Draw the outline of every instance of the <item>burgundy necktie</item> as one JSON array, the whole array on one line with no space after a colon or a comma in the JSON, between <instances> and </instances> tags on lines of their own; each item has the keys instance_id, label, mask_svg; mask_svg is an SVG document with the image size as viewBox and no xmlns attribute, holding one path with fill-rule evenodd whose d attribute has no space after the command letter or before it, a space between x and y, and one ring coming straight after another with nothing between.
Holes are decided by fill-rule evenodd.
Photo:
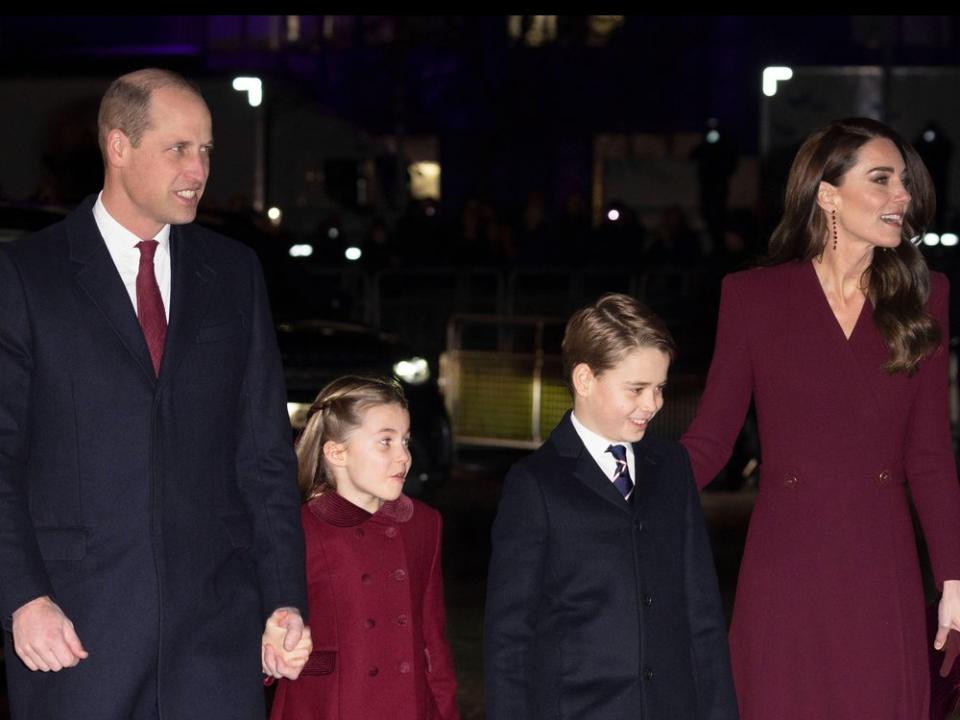
<instances>
[{"instance_id":1,"label":"burgundy necktie","mask_svg":"<svg viewBox=\"0 0 960 720\"><path fill-rule=\"evenodd\" d=\"M164 306L154 271L154 256L159 243L155 240L145 240L136 244L141 254L136 284L137 314L151 357L155 372L159 376L167 328L167 324Z\"/></svg>"}]
</instances>

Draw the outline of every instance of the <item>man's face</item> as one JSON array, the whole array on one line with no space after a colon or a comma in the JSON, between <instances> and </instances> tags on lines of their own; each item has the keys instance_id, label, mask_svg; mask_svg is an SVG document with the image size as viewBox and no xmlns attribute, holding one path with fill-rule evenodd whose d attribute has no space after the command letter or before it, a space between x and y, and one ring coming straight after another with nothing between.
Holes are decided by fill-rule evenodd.
<instances>
[{"instance_id":1,"label":"man's face","mask_svg":"<svg viewBox=\"0 0 960 720\"><path fill-rule=\"evenodd\" d=\"M153 90L150 106L150 125L143 133L137 146L127 145L127 156L122 167L123 208L117 220L140 237L152 237L165 224L180 224L193 222L209 174L212 145L212 125L210 113L202 99L183 89L167 87Z\"/></svg>"}]
</instances>

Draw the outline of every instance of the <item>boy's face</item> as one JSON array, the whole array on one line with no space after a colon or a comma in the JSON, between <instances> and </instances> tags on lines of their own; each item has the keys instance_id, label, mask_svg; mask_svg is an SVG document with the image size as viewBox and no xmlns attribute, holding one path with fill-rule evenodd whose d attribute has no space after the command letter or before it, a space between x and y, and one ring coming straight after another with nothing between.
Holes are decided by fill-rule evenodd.
<instances>
[{"instance_id":1,"label":"boy's face","mask_svg":"<svg viewBox=\"0 0 960 720\"><path fill-rule=\"evenodd\" d=\"M637 442L642 438L650 421L663 405L663 393L670 361L666 353L656 347L639 347L630 351L611 369L595 374L587 364L581 363L573 368L573 382L575 390L574 410L579 421L594 432L614 442Z\"/></svg>"}]
</instances>

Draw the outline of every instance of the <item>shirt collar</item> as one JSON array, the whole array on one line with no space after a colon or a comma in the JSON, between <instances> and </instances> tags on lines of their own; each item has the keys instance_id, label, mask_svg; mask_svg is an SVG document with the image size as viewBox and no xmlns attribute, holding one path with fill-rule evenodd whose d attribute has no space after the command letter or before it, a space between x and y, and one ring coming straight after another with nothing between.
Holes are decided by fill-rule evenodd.
<instances>
[{"instance_id":1,"label":"shirt collar","mask_svg":"<svg viewBox=\"0 0 960 720\"><path fill-rule=\"evenodd\" d=\"M120 224L108 211L102 201L102 190L93 207L94 218L104 240L112 252L130 253L142 239ZM157 240L159 244L158 252L169 254L170 225L166 223L152 239Z\"/></svg>"},{"instance_id":2,"label":"shirt collar","mask_svg":"<svg viewBox=\"0 0 960 720\"><path fill-rule=\"evenodd\" d=\"M612 454L606 451L609 446L619 444L625 446L628 465L633 466L633 447L631 442L614 442L594 432L579 421L574 412L571 412L570 416L572 424L587 450L602 468L616 468L616 461Z\"/></svg>"}]
</instances>

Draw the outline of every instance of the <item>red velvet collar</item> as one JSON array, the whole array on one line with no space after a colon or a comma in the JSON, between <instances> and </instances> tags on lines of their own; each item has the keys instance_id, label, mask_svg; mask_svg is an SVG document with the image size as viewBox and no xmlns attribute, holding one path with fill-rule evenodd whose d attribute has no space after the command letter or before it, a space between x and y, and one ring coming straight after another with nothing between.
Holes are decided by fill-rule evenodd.
<instances>
[{"instance_id":1,"label":"red velvet collar","mask_svg":"<svg viewBox=\"0 0 960 720\"><path fill-rule=\"evenodd\" d=\"M355 505L335 492L330 491L308 500L308 506L313 514L332 525L340 527L350 527L362 524L369 519L380 520L387 522L406 522L412 517L414 510L413 502L406 495L401 495L397 500L385 502L377 513L371 514L366 510Z\"/></svg>"}]
</instances>

